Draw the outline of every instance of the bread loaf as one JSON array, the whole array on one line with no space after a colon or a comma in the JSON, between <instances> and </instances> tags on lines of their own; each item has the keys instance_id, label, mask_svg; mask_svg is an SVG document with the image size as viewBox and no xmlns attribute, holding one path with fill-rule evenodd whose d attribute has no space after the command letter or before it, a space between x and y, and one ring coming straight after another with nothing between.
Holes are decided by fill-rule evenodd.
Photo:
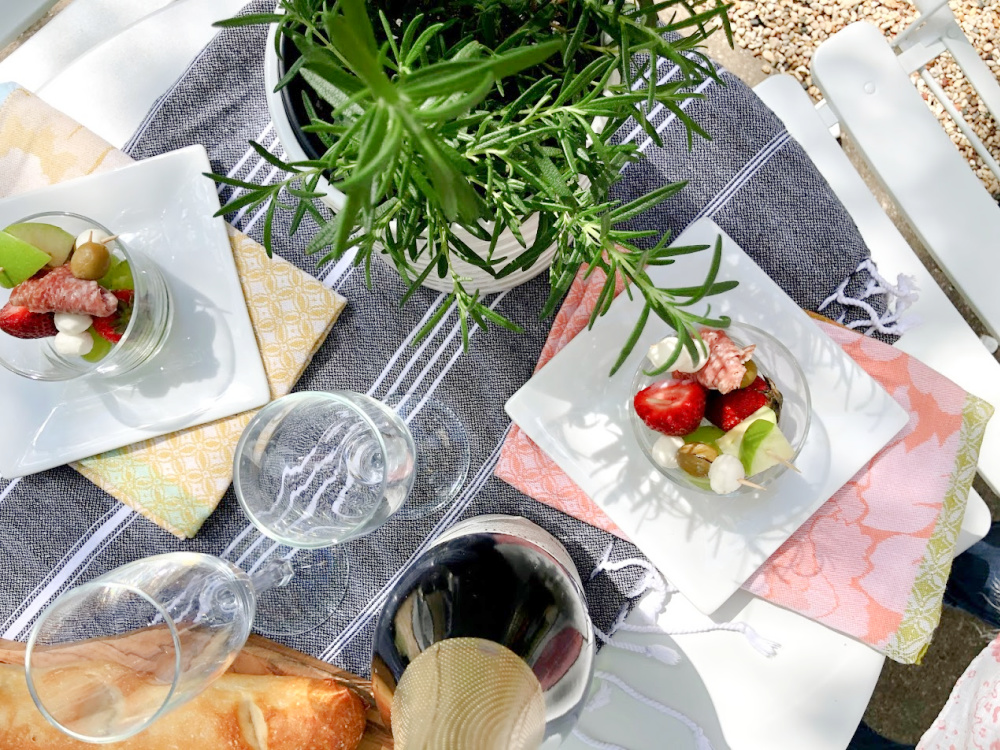
<instances>
[{"instance_id":1,"label":"bread loaf","mask_svg":"<svg viewBox=\"0 0 1000 750\"><path fill-rule=\"evenodd\" d=\"M229 674L222 676L197 697L167 713L146 730L125 741L105 746L119 750L356 750L365 729L365 704L352 691L332 680L290 676ZM35 706L27 690L23 667L0 664L0 750L87 750L94 746L73 739L48 723ZM61 679L73 679L62 670Z\"/></svg>"}]
</instances>

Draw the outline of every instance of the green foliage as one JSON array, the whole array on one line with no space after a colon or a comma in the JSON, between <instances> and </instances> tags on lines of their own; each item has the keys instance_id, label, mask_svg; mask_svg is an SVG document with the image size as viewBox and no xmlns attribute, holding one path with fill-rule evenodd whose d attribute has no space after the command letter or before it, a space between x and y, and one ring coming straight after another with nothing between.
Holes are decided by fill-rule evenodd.
<instances>
[{"instance_id":1,"label":"green foliage","mask_svg":"<svg viewBox=\"0 0 1000 750\"><path fill-rule=\"evenodd\" d=\"M641 157L634 142L618 145L603 140L639 111L659 103L688 128L689 135L708 136L680 108L698 83L717 74L698 48L719 24L731 38L726 5L719 0L614 1L568 0L280 0L280 13L236 17L218 26L278 23L277 45L285 36L300 51L277 86L281 89L300 75L312 92L304 102L313 119L306 129L317 134L327 148L319 160L285 163L254 144L261 157L287 172L279 183L259 186L215 175L216 180L245 190L221 212L268 203L263 239L270 252L274 210L293 210L293 232L307 213L320 220L321 229L306 248L329 262L356 246L355 263L368 265L374 252L385 252L410 286L403 303L431 272L450 280L466 337L470 320L485 328L490 322L517 330L517 326L485 305L452 266L457 257L499 278L529 267L553 244L558 248L550 272L551 292L541 314L551 315L581 266L603 270L608 276L591 324L610 307L617 278L644 297L646 307L621 356L624 361L651 312L679 330L681 342L692 347L690 332L698 324L726 325L692 312L690 306L735 284L715 282L719 249L709 277L698 288L658 289L644 269L703 248L669 248L666 236L650 250L635 244L653 232L628 232L615 226L674 194L683 184L669 185L623 206L607 200L607 193L625 165ZM667 83L633 81L632 57L640 53L678 65L681 74ZM333 221L324 222L313 205L321 175L346 196ZM494 255L499 234L508 228L527 250L514 258ZM486 255L478 254L455 234L457 226L490 243ZM537 213L539 230L530 245L521 233L522 222ZM657 13L684 9L657 27ZM652 125L639 117L651 140L661 142ZM688 34L670 42L662 34L682 30Z\"/></svg>"}]
</instances>

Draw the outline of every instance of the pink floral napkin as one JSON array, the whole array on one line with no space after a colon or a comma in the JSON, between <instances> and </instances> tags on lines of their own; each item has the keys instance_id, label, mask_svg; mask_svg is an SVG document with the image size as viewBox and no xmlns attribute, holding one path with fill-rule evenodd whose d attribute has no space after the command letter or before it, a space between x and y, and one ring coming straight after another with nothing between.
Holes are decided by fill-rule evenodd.
<instances>
[{"instance_id":1,"label":"pink floral napkin","mask_svg":"<svg viewBox=\"0 0 1000 750\"><path fill-rule=\"evenodd\" d=\"M904 663L919 663L938 623L944 588L975 470L983 433L993 407L899 350L836 325L817 320L817 324L910 413L910 421L890 443L828 501L745 582L744 589L864 641L891 658ZM504 445L495 474L533 498L624 538L624 533L547 455L515 426ZM536 369L547 363L566 343L585 328L604 279L596 275L588 279L578 276L557 316Z\"/></svg>"}]
</instances>

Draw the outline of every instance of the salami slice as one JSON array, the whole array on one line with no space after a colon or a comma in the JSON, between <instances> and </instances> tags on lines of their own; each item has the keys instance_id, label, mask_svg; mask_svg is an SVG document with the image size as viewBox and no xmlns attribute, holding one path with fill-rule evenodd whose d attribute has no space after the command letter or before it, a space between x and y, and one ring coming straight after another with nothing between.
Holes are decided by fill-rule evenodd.
<instances>
[{"instance_id":1,"label":"salami slice","mask_svg":"<svg viewBox=\"0 0 1000 750\"><path fill-rule=\"evenodd\" d=\"M707 388L716 390L724 394L739 388L746 371L745 363L752 357L756 345L739 348L722 330L704 329L699 334L709 349L709 358L704 367L694 373L674 373L674 379L694 379Z\"/></svg>"},{"instance_id":2,"label":"salami slice","mask_svg":"<svg viewBox=\"0 0 1000 750\"><path fill-rule=\"evenodd\" d=\"M68 265L63 265L41 276L29 279L16 286L11 292L9 300L12 305L27 307L31 312L40 313L54 312L89 315L95 317L103 317L113 314L117 308L118 301L114 294L100 286L96 281L76 279Z\"/></svg>"}]
</instances>

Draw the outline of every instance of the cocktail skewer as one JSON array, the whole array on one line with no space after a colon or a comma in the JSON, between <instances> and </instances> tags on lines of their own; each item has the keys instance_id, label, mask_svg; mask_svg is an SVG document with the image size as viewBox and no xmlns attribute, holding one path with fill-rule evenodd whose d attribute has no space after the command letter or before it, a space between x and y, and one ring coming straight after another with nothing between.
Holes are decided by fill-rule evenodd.
<instances>
[{"instance_id":1,"label":"cocktail skewer","mask_svg":"<svg viewBox=\"0 0 1000 750\"><path fill-rule=\"evenodd\" d=\"M771 452L768 452L768 456L775 460L786 467L795 471L796 472L801 474L801 470L791 462L786 459L784 459L775 454Z\"/></svg>"}]
</instances>

